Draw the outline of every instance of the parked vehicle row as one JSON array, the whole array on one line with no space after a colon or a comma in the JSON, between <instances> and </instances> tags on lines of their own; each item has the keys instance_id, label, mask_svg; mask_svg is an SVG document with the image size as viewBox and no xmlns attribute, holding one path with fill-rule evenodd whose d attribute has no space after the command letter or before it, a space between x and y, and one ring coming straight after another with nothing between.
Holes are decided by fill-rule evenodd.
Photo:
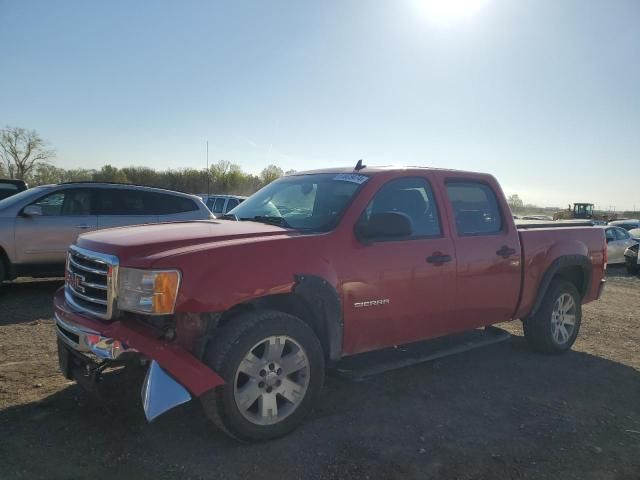
<instances>
[{"instance_id":1,"label":"parked vehicle row","mask_svg":"<svg viewBox=\"0 0 640 480\"><path fill-rule=\"evenodd\" d=\"M581 325L581 305L599 298L603 288L607 246L603 229L569 225L516 227L501 188L491 175L426 168L363 168L360 162L356 169L336 169L293 174L276 180L235 208L228 220L145 226L83 234L70 249L64 287L56 293L54 301L61 372L68 378L97 379L105 366L120 364L124 357L140 356L150 362L142 388L144 412L150 421L174 406L198 397L210 419L225 432L241 440L264 440L285 435L301 423L316 401L323 384L325 365L350 355L464 331L514 319L523 319L525 337L532 349L556 354L571 349Z\"/></svg>"},{"instance_id":2,"label":"parked vehicle row","mask_svg":"<svg viewBox=\"0 0 640 480\"><path fill-rule=\"evenodd\" d=\"M85 182L34 187L0 201L0 281L12 279L19 276L62 276L68 247L75 242L79 234L94 230L132 225L191 220L203 220L212 218L211 213L197 196L160 189L133 185Z\"/></svg>"},{"instance_id":3,"label":"parked vehicle row","mask_svg":"<svg viewBox=\"0 0 640 480\"><path fill-rule=\"evenodd\" d=\"M608 225L612 226L616 226L624 229L628 231L629 230L636 229L640 228L640 220L636 219L619 219L621 220L616 220L608 222Z\"/></svg>"},{"instance_id":4,"label":"parked vehicle row","mask_svg":"<svg viewBox=\"0 0 640 480\"><path fill-rule=\"evenodd\" d=\"M245 200L248 197L233 195L211 195L201 194L200 196L206 205L216 217L220 217L226 214Z\"/></svg>"}]
</instances>

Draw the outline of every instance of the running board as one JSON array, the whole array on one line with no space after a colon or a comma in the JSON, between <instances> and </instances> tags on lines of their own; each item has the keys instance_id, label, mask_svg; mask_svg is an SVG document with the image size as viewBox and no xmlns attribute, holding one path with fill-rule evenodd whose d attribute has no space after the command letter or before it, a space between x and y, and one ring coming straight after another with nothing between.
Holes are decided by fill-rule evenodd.
<instances>
[{"instance_id":1,"label":"running board","mask_svg":"<svg viewBox=\"0 0 640 480\"><path fill-rule=\"evenodd\" d=\"M339 375L348 379L358 381L370 376L396 369L429 361L479 348L508 340L512 336L504 330L490 326L483 329L478 329L425 341L346 357L335 364L335 372Z\"/></svg>"}]
</instances>

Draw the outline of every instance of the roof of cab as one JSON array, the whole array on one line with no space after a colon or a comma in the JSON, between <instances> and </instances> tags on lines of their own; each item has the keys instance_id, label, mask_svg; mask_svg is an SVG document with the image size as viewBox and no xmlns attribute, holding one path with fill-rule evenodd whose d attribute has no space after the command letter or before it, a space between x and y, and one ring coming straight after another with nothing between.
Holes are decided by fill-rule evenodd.
<instances>
[{"instance_id":1,"label":"roof of cab","mask_svg":"<svg viewBox=\"0 0 640 480\"><path fill-rule=\"evenodd\" d=\"M332 174L349 173L367 175L373 175L381 173L396 171L408 171L423 170L445 172L449 172L454 174L487 175L486 173L466 171L453 169L446 169L433 167L419 166L410 166L389 165L385 166L366 166L359 170L355 170L353 167L331 168L294 172L286 175L291 176L315 174Z\"/></svg>"}]
</instances>

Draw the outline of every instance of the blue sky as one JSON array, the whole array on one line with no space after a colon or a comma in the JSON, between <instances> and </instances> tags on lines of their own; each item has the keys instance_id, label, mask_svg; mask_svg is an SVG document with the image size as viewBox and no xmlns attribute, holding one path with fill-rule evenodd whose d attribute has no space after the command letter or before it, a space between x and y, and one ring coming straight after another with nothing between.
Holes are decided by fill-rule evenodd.
<instances>
[{"instance_id":1,"label":"blue sky","mask_svg":"<svg viewBox=\"0 0 640 480\"><path fill-rule=\"evenodd\" d=\"M0 0L0 123L35 128L57 148L56 166L83 167L146 165L158 168L204 167L206 139L210 141L210 160L226 159L238 163L247 171L258 172L269 163L296 170L353 164L361 157L369 164L426 165L493 172L508 193L518 193L525 201L552 206L580 200L620 208L640 207L640 0L466 0L466 16L445 19L438 9L438 0L232 1L111 1L107 2Z\"/></svg>"}]
</instances>

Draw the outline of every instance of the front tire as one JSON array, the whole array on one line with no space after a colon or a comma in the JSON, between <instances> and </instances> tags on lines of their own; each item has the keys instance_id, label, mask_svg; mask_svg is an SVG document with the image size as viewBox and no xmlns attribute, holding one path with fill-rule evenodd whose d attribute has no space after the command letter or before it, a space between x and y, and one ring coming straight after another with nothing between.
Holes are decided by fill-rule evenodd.
<instances>
[{"instance_id":1,"label":"front tire","mask_svg":"<svg viewBox=\"0 0 640 480\"><path fill-rule=\"evenodd\" d=\"M524 321L524 335L529 345L533 350L545 353L560 353L570 350L577 337L581 322L581 298L574 284L568 281L560 279L555 279L550 284L541 304L536 313Z\"/></svg>"},{"instance_id":2,"label":"front tire","mask_svg":"<svg viewBox=\"0 0 640 480\"><path fill-rule=\"evenodd\" d=\"M299 318L278 311L264 310L247 313L233 319L223 327L207 350L203 361L224 378L226 384L207 393L201 399L205 411L208 417L227 434L242 441L262 441L280 437L294 430L304 419L311 409L322 387L324 379L324 356L319 340L310 327Z\"/></svg>"}]
</instances>

